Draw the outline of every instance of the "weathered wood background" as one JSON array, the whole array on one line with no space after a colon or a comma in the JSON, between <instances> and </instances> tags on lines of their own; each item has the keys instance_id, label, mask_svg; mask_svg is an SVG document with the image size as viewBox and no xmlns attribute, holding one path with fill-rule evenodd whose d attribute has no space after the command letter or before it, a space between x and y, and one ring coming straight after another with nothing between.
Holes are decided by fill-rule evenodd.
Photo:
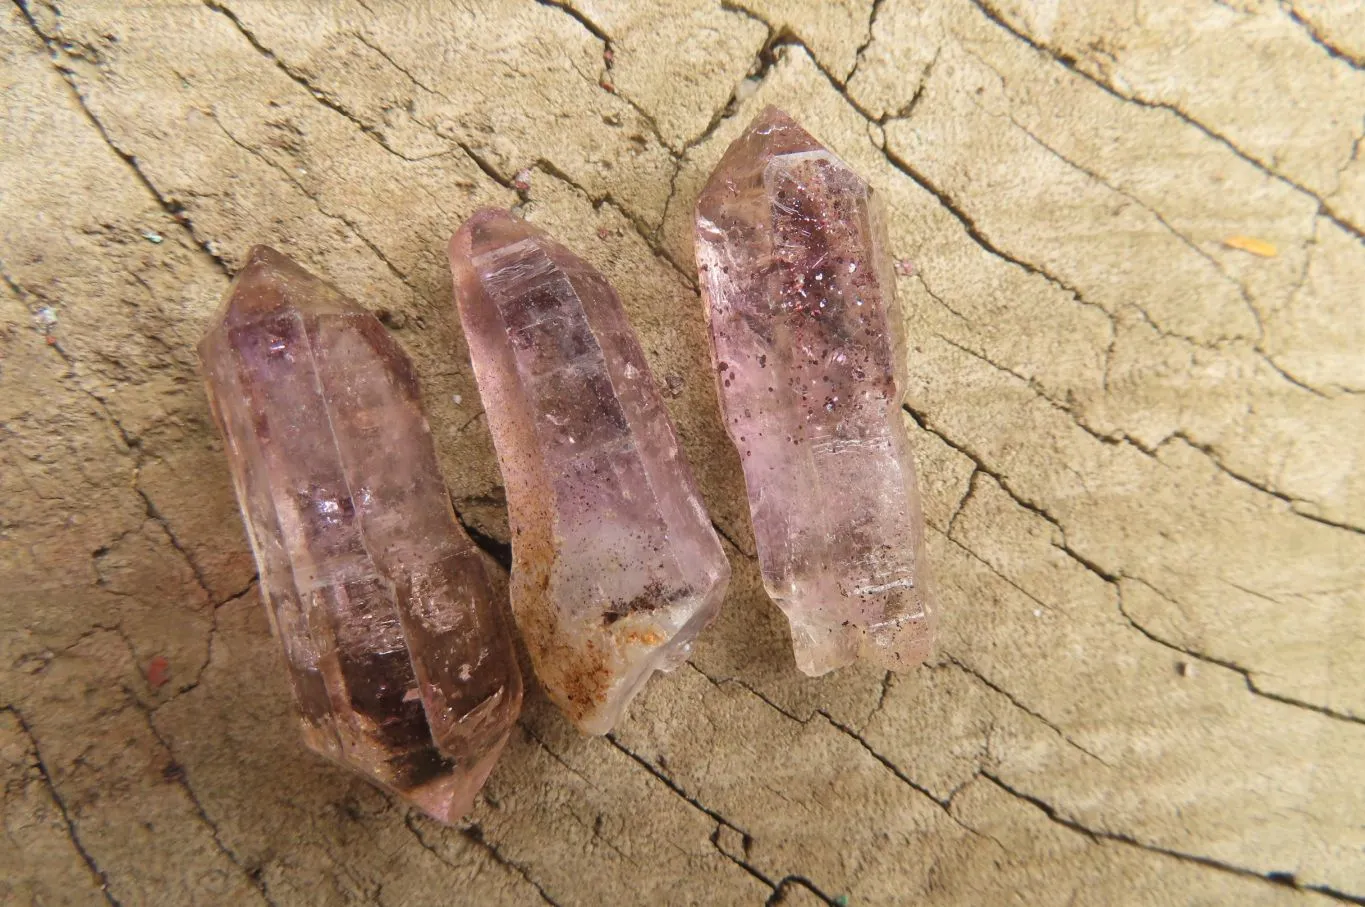
<instances>
[{"instance_id":1,"label":"weathered wood background","mask_svg":"<svg viewBox=\"0 0 1365 907\"><path fill-rule=\"evenodd\" d=\"M0 902L23 904L1015 904L1361 903L1365 896L1365 192L1365 5L1355 0L844 0L507 0L500 2L26 0L0 12L0 703L0 769L4 777ZM736 568L728 608L685 668L654 682L613 737L581 738L536 693L467 828L443 829L301 749L192 349L250 243L272 243L379 310L418 363L459 513L493 540L507 538L499 477L451 304L444 240L476 205L519 205L616 281L661 382ZM901 676L854 668L815 682L796 675L783 621L758 586L739 470L719 424L691 261L689 213L702 180L747 119L766 102L784 106L867 176L888 201L912 344L906 421L922 470L944 628L934 663Z\"/></svg>"}]
</instances>

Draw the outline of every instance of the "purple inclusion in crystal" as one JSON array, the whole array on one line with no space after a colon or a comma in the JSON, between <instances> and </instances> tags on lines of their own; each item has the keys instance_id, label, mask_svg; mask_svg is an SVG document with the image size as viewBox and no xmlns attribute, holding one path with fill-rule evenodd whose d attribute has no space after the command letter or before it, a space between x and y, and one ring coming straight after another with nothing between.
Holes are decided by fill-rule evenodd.
<instances>
[{"instance_id":1,"label":"purple inclusion in crystal","mask_svg":"<svg viewBox=\"0 0 1365 907\"><path fill-rule=\"evenodd\" d=\"M611 286L600 273L537 229L503 211L481 210L464 224L451 241L450 256L458 308L507 490L513 538L512 607L538 676L551 697L584 732L604 734L616 724L630 700L655 670L671 670L687 657L693 640L717 614L730 576L729 565L705 511L637 339Z\"/></svg>"},{"instance_id":2,"label":"purple inclusion in crystal","mask_svg":"<svg viewBox=\"0 0 1365 907\"><path fill-rule=\"evenodd\" d=\"M467 812L505 743L519 711L523 688L502 605L495 599L479 553L453 515L410 363L374 316L279 252L255 246L199 347L214 416L226 443L230 468L258 567L268 615L281 644L308 746L403 797L443 823Z\"/></svg>"},{"instance_id":3,"label":"purple inclusion in crystal","mask_svg":"<svg viewBox=\"0 0 1365 907\"><path fill-rule=\"evenodd\" d=\"M768 107L727 150L698 199L695 226L696 254L727 429L741 454L764 585L790 621L797 665L806 674L819 675L863 657L892 670L921 663L930 649L936 607L927 585L920 503L901 413L905 374L903 326L886 244L880 204L865 181L782 111Z\"/></svg>"}]
</instances>

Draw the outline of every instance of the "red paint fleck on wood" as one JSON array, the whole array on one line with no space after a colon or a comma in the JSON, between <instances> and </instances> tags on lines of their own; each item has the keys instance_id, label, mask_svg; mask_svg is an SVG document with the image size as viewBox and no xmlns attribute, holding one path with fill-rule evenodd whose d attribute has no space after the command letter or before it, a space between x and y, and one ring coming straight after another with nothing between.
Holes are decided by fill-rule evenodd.
<instances>
[{"instance_id":1,"label":"red paint fleck on wood","mask_svg":"<svg viewBox=\"0 0 1365 907\"><path fill-rule=\"evenodd\" d=\"M149 686L155 691L168 682L170 675L170 663L164 656L157 656L149 660L146 671L146 678Z\"/></svg>"}]
</instances>

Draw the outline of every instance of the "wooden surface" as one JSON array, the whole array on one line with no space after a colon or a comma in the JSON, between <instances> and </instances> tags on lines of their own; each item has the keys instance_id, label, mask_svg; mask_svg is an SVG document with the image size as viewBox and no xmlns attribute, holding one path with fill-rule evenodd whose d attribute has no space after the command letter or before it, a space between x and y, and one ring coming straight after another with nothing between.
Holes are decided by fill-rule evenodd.
<instances>
[{"instance_id":1,"label":"wooden surface","mask_svg":"<svg viewBox=\"0 0 1365 907\"><path fill-rule=\"evenodd\" d=\"M4 788L0 902L23 904L989 904L1359 903L1365 896L1365 303L1365 6L1355 0L1087 3L1076 0L713 0L456 3L32 0L0 11L0 738ZM275 244L384 315L417 363L457 510L491 539L507 538L500 482L451 303L444 241L480 204L517 205L610 275L640 333L736 567L731 598L689 665L654 681L612 738L582 738L536 693L467 827L444 830L301 749L192 349L250 243ZM784 622L759 588L739 470L719 424L691 261L690 214L697 191L725 146L763 103L781 104L863 173L887 199L911 343L907 425L921 468L944 626L933 664L895 677L856 667L814 682L795 673Z\"/></svg>"}]
</instances>

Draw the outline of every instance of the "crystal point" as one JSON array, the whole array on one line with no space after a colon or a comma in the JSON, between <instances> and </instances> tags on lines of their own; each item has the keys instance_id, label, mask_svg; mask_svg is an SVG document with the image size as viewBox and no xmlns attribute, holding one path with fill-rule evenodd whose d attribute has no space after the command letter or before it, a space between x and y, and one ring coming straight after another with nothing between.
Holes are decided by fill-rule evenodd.
<instances>
[{"instance_id":1,"label":"crystal point","mask_svg":"<svg viewBox=\"0 0 1365 907\"><path fill-rule=\"evenodd\" d=\"M743 465L762 574L768 592L789 619L798 668L814 677L863 657L892 670L912 667L928 654L936 609L926 583L920 503L901 413L905 376L903 330L879 202L866 182L782 111L769 106L729 148L698 198L695 228L696 253L725 421Z\"/></svg>"},{"instance_id":2,"label":"crystal point","mask_svg":"<svg viewBox=\"0 0 1365 907\"><path fill-rule=\"evenodd\" d=\"M309 747L394 792L443 822L454 821L470 808L519 715L522 687L506 620L492 592L480 555L452 513L410 362L374 316L285 256L258 245L235 280L199 348L213 413L226 442L230 468L258 566L262 596L281 646Z\"/></svg>"},{"instance_id":3,"label":"crystal point","mask_svg":"<svg viewBox=\"0 0 1365 907\"><path fill-rule=\"evenodd\" d=\"M537 229L501 210L476 212L451 239L450 256L458 308L507 491L513 542L512 606L537 674L550 696L582 731L601 734L613 728L630 700L655 670L671 670L687 657L693 640L718 612L730 576L729 565L702 503L640 346L613 289L599 272Z\"/></svg>"}]
</instances>

